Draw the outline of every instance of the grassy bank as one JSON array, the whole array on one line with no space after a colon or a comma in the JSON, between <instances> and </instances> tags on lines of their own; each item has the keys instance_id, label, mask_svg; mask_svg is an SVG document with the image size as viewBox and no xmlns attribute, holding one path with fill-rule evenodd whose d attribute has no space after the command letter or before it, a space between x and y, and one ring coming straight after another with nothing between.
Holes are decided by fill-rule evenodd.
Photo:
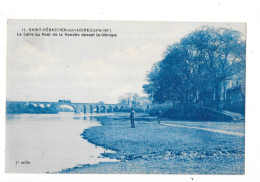
<instances>
[{"instance_id":1,"label":"grassy bank","mask_svg":"<svg viewBox=\"0 0 260 182\"><path fill-rule=\"evenodd\" d=\"M63 170L62 173L159 173L182 174L244 174L244 138L236 136L222 134L186 128L171 127L157 124L157 122L151 121L136 121L136 128L130 128L130 122L124 115L120 116L111 116L97 117L103 126L94 127L87 129L82 133L82 137L94 144L117 152L113 153L107 153L101 155L112 158L117 159L121 162L111 163L101 163L94 165L86 165L69 169Z\"/></svg>"}]
</instances>

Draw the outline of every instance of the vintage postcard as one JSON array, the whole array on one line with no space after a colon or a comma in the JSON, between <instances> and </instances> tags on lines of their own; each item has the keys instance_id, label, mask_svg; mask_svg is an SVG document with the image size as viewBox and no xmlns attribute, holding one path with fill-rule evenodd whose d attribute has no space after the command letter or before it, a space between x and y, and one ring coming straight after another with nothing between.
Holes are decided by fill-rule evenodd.
<instances>
[{"instance_id":1,"label":"vintage postcard","mask_svg":"<svg viewBox=\"0 0 260 182\"><path fill-rule=\"evenodd\" d=\"M6 173L55 173L164 174L212 174L243 175L245 170L245 97L246 37L246 23L170 22L101 21L31 20L8 20L7 38L6 125Z\"/></svg>"}]
</instances>

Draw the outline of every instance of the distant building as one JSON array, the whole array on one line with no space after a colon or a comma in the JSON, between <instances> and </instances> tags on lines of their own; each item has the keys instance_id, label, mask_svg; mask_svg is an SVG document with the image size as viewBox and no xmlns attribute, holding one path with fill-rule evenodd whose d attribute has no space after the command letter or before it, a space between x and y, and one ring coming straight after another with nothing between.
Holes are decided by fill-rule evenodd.
<instances>
[{"instance_id":1,"label":"distant building","mask_svg":"<svg viewBox=\"0 0 260 182\"><path fill-rule=\"evenodd\" d=\"M221 101L222 107L223 109L244 114L245 112L245 71L241 71L241 72L231 77L230 80L228 80L222 83L221 88Z\"/></svg>"}]
</instances>

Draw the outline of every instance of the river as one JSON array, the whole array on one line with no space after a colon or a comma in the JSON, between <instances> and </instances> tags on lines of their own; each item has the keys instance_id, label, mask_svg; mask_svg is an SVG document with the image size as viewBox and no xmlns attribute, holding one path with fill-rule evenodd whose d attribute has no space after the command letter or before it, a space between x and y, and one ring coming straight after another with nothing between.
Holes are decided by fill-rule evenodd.
<instances>
[{"instance_id":1,"label":"river","mask_svg":"<svg viewBox=\"0 0 260 182\"><path fill-rule=\"evenodd\" d=\"M96 164L100 162L114 162L115 160L102 157L100 153L109 152L113 152L92 144L80 136L84 129L100 125L94 117L91 117L96 115L85 115L70 113L60 113L58 114L14 114L6 116L6 172L25 173L36 173L57 172L63 169L70 168L84 164Z\"/></svg>"}]
</instances>

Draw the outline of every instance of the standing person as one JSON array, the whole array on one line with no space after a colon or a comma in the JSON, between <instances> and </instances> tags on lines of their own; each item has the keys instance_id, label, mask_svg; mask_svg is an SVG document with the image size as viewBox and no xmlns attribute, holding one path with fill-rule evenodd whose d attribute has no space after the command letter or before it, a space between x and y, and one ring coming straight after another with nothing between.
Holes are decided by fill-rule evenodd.
<instances>
[{"instance_id":1,"label":"standing person","mask_svg":"<svg viewBox=\"0 0 260 182\"><path fill-rule=\"evenodd\" d=\"M135 114L134 108L132 108L130 115L131 124L131 128L135 128L134 120Z\"/></svg>"},{"instance_id":2,"label":"standing person","mask_svg":"<svg viewBox=\"0 0 260 182\"><path fill-rule=\"evenodd\" d=\"M158 124L160 124L160 122L162 115L162 113L159 109L158 114Z\"/></svg>"}]
</instances>

